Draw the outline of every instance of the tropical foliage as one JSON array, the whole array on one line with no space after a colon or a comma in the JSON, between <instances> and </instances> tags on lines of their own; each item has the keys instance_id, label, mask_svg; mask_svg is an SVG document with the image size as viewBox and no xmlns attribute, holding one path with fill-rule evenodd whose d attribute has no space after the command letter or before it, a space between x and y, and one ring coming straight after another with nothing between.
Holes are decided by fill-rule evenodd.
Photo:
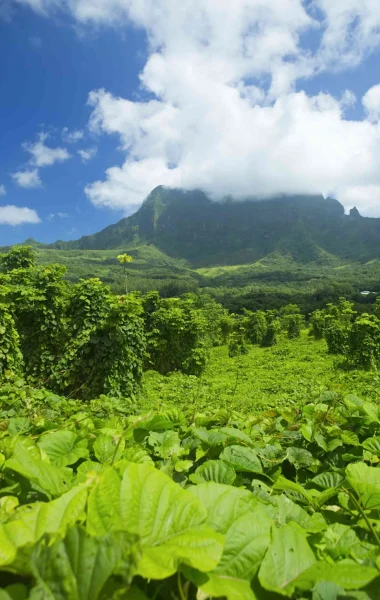
<instances>
[{"instance_id":1,"label":"tropical foliage","mask_svg":"<svg viewBox=\"0 0 380 600\"><path fill-rule=\"evenodd\" d=\"M379 438L380 417L377 405L350 395L342 399L330 392L300 408L274 410L249 417L224 410L189 416L177 409L138 415L120 401L102 398L83 404L17 383L4 385L1 391L0 567L4 598L94 599L99 598L194 598L260 599L279 596L327 599L333 597L375 598L380 582L380 536L378 514L380 509Z\"/></svg>"}]
</instances>

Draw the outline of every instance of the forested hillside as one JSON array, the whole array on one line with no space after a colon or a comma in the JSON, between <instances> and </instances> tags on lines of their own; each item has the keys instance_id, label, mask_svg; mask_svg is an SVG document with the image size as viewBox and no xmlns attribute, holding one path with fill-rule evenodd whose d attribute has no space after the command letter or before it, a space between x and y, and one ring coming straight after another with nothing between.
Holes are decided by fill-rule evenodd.
<instances>
[{"instance_id":1,"label":"forested hillside","mask_svg":"<svg viewBox=\"0 0 380 600\"><path fill-rule=\"evenodd\" d=\"M364 218L354 209L348 216L338 201L321 197L286 197L262 201L235 201L213 202L201 192L186 192L159 187L154 190L135 214L93 235L70 242L58 242L48 247L29 240L36 249L38 263L45 264L59 262L67 267L66 277L73 282L82 277L99 277L116 292L120 292L120 269L116 258L120 251L126 251L134 258L129 268L131 290L142 291L159 290L162 296L174 296L182 293L204 289L231 310L267 308L277 308L288 302L298 303L305 314L344 295L360 304L374 302L375 296L363 297L361 291L379 292L380 274L380 219Z\"/></svg>"}]
</instances>

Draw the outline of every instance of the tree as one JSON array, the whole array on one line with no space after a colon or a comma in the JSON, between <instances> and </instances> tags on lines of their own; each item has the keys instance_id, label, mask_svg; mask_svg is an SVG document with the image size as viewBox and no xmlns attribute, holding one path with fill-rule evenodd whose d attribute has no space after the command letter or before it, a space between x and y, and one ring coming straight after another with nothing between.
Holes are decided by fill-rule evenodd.
<instances>
[{"instance_id":1,"label":"tree","mask_svg":"<svg viewBox=\"0 0 380 600\"><path fill-rule=\"evenodd\" d=\"M125 294L127 295L128 293L128 279L127 264L132 262L133 260L132 256L129 255L125 253L123 254L118 255L117 259L119 262L123 269Z\"/></svg>"},{"instance_id":2,"label":"tree","mask_svg":"<svg viewBox=\"0 0 380 600\"><path fill-rule=\"evenodd\" d=\"M2 272L8 273L16 269L25 269L33 267L35 264L35 250L30 246L16 245L7 253L1 256L0 257L0 264Z\"/></svg>"}]
</instances>

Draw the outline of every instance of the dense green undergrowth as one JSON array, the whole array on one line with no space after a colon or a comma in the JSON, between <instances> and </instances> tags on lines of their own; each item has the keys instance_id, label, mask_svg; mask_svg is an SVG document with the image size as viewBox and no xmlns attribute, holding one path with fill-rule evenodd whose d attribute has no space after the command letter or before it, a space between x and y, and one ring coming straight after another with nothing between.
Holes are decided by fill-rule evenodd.
<instances>
[{"instance_id":1,"label":"dense green undergrowth","mask_svg":"<svg viewBox=\"0 0 380 600\"><path fill-rule=\"evenodd\" d=\"M186 411L208 410L212 407L235 409L247 414L281 406L297 406L316 399L325 391L331 390L340 394L353 393L378 402L380 395L379 376L376 371L369 371L347 368L342 357L329 354L325 340L316 341L308 335L308 330L303 330L300 339L288 340L284 334L279 336L277 345L267 348L252 345L248 346L248 353L230 359L227 346L216 347L211 350L210 359L201 378L186 376L179 372L164 377L152 370L144 374L142 392L138 402L142 410L159 410L164 406L178 407Z\"/></svg>"},{"instance_id":2,"label":"dense green undergrowth","mask_svg":"<svg viewBox=\"0 0 380 600\"><path fill-rule=\"evenodd\" d=\"M227 598L233 600L265 600L283 597L325 600L343 598L378 599L380 587L380 415L378 405L351 395L326 392L297 406L288 405L249 416L227 408L206 412L194 410L193 416L171 406L142 415L134 405L123 400L103 397L85 404L28 387L17 381L3 386L0 391L0 564L3 599L157 599Z\"/></svg>"}]
</instances>

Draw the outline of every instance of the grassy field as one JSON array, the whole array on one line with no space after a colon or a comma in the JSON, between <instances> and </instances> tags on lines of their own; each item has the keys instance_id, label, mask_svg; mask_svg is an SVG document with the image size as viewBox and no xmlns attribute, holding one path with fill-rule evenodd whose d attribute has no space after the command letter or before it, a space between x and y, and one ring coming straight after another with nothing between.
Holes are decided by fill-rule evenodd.
<instances>
[{"instance_id":1,"label":"grassy field","mask_svg":"<svg viewBox=\"0 0 380 600\"><path fill-rule=\"evenodd\" d=\"M220 408L241 411L247 414L272 408L295 405L300 405L318 398L326 391L333 391L342 395L353 394L376 401L380 396L378 373L356 370L346 370L336 357L328 354L326 342L322 340L317 342L308 336L307 331L303 331L301 339L288 341L285 336L281 337L277 346L270 348L260 348L256 346L250 346L248 355L229 359L227 347L212 348L211 357L206 370L201 378L175 373L165 377L153 371L145 373L142 392L139 403L142 412L176 406L190 414Z\"/></svg>"}]
</instances>

